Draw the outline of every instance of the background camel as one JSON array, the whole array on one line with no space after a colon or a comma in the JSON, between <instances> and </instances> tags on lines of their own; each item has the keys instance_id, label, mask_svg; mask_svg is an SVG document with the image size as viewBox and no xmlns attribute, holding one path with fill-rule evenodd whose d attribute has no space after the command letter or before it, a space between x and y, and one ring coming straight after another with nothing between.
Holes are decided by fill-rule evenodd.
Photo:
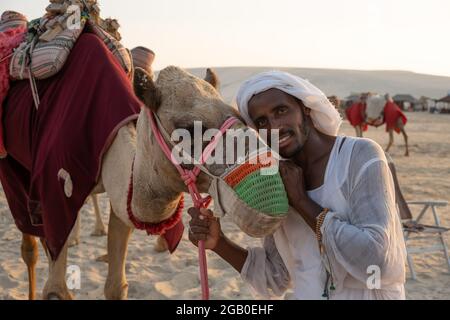
<instances>
[{"instance_id":1,"label":"background camel","mask_svg":"<svg viewBox=\"0 0 450 320\"><path fill-rule=\"evenodd\" d=\"M363 132L368 130L368 126L366 120L366 102L368 94L365 93L360 95L359 101L355 102L345 109L346 118L354 128L356 133L356 137L363 137Z\"/></svg>"},{"instance_id":2,"label":"background camel","mask_svg":"<svg viewBox=\"0 0 450 320\"><path fill-rule=\"evenodd\" d=\"M384 96L373 94L369 94L367 98L366 119L367 124L377 127L382 125L384 122L386 125L386 130L389 135L389 141L385 151L388 153L394 142L394 131L403 135L405 146L405 156L409 156L408 136L406 132L405 127L407 120L406 116L404 115L399 106L395 104L388 94Z\"/></svg>"},{"instance_id":3,"label":"background camel","mask_svg":"<svg viewBox=\"0 0 450 320\"><path fill-rule=\"evenodd\" d=\"M408 136L405 129L407 119L401 110L388 95L383 96L372 93L365 93L360 96L360 101L354 103L349 107L345 111L347 118L352 126L355 128L356 136L359 137L363 137L363 132L368 130L368 126L380 127L382 124L386 124L386 131L389 135L389 141L385 151L388 152L394 143L394 131L403 135L405 143L405 156L409 156Z\"/></svg>"}]
</instances>

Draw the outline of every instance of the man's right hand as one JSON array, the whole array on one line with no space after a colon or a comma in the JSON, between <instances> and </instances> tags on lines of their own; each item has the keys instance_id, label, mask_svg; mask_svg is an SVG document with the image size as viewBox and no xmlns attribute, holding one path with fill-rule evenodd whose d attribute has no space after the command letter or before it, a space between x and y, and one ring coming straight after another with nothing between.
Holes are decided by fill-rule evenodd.
<instances>
[{"instance_id":1,"label":"man's right hand","mask_svg":"<svg viewBox=\"0 0 450 320\"><path fill-rule=\"evenodd\" d=\"M215 249L220 239L221 235L221 227L218 218L214 217L212 211L204 208L199 209L195 208L189 208L188 213L192 218L189 224L189 240L196 246L198 246L198 241L203 240L205 244L205 248L213 250Z\"/></svg>"},{"instance_id":2,"label":"man's right hand","mask_svg":"<svg viewBox=\"0 0 450 320\"><path fill-rule=\"evenodd\" d=\"M198 241L203 240L205 244L205 248L212 250L230 264L240 273L244 265L248 255L248 251L235 244L225 237L221 230L219 219L213 216L212 211L202 208L203 209L189 208L188 213L192 218L189 224L189 240L196 246L198 246Z\"/></svg>"}]
</instances>

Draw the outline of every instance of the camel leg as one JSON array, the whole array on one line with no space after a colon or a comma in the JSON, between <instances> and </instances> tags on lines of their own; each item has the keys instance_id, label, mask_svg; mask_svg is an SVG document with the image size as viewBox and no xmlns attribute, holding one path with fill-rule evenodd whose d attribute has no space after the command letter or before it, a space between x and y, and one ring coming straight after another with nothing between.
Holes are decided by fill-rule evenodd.
<instances>
[{"instance_id":1,"label":"camel leg","mask_svg":"<svg viewBox=\"0 0 450 320\"><path fill-rule=\"evenodd\" d=\"M78 245L80 242L80 227L81 229L80 223L81 217L81 213L79 213L76 221L69 236L67 243L68 243L68 247L72 247Z\"/></svg>"},{"instance_id":2,"label":"camel leg","mask_svg":"<svg viewBox=\"0 0 450 320\"><path fill-rule=\"evenodd\" d=\"M67 262L68 240L62 249L56 261L52 260L47 248L45 241L41 239L41 242L45 250L49 263L49 276L45 285L42 296L44 300L73 300L73 295L69 291L66 282L66 266Z\"/></svg>"},{"instance_id":3,"label":"camel leg","mask_svg":"<svg viewBox=\"0 0 450 320\"><path fill-rule=\"evenodd\" d=\"M362 130L363 129L359 126L356 126L355 128L356 132L356 136L359 137L363 137Z\"/></svg>"},{"instance_id":4,"label":"camel leg","mask_svg":"<svg viewBox=\"0 0 450 320\"><path fill-rule=\"evenodd\" d=\"M168 251L168 246L167 242L162 236L158 236L157 240L155 244L154 249L157 252L163 252Z\"/></svg>"},{"instance_id":5,"label":"camel leg","mask_svg":"<svg viewBox=\"0 0 450 320\"><path fill-rule=\"evenodd\" d=\"M394 140L394 138L393 129L389 129L389 142L387 147L386 148L385 152L389 152L389 150L393 144Z\"/></svg>"},{"instance_id":6,"label":"camel leg","mask_svg":"<svg viewBox=\"0 0 450 320\"><path fill-rule=\"evenodd\" d=\"M110 220L109 219L108 233L108 274L104 291L106 299L113 300L122 300L127 299L128 291L128 284L126 280L125 267L128 243L132 229L125 225L116 215L111 207Z\"/></svg>"},{"instance_id":7,"label":"camel leg","mask_svg":"<svg viewBox=\"0 0 450 320\"><path fill-rule=\"evenodd\" d=\"M98 201L98 195L95 194L91 196L92 202L94 207L95 217L96 218L94 231L91 234L91 236L103 236L107 234L106 231L105 227L103 223L99 206Z\"/></svg>"},{"instance_id":8,"label":"camel leg","mask_svg":"<svg viewBox=\"0 0 450 320\"><path fill-rule=\"evenodd\" d=\"M404 138L405 144L405 148L406 148L405 152L405 156L408 157L409 155L409 154L408 136L405 130L405 127L400 118L398 121L398 126L401 131L402 134Z\"/></svg>"},{"instance_id":9,"label":"camel leg","mask_svg":"<svg viewBox=\"0 0 450 320\"><path fill-rule=\"evenodd\" d=\"M36 264L38 260L38 248L37 241L35 237L27 234L22 234L22 240L21 251L22 257L27 266L29 287L29 300L36 300L36 275L35 270Z\"/></svg>"}]
</instances>

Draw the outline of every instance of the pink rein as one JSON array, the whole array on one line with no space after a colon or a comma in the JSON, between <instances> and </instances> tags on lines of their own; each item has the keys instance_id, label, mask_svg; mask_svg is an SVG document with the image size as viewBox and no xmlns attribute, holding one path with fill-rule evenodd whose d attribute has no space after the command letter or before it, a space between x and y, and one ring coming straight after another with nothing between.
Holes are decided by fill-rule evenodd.
<instances>
[{"instance_id":1,"label":"pink rein","mask_svg":"<svg viewBox=\"0 0 450 320\"><path fill-rule=\"evenodd\" d=\"M154 113L147 109L147 114L150 121L151 128L158 143L166 156L172 163L175 166L188 189L195 207L198 208L207 207L211 199L210 196L203 198L202 197L199 192L196 185L197 178L201 171L199 167L197 166L192 170L185 169L173 158L171 150L164 139L156 121ZM200 279L202 291L202 300L209 300L209 292L207 268L207 262L204 241L198 241L198 252L200 275ZM199 161L202 166L213 152L220 140L220 138L226 131L228 129L237 122L236 118L232 117L227 119L208 145L203 152Z\"/></svg>"}]
</instances>

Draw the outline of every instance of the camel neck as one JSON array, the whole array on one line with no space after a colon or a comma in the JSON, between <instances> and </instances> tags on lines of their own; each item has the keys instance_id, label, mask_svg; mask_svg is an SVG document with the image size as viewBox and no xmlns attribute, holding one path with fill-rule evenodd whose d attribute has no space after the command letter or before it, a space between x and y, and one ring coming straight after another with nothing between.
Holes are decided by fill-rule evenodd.
<instances>
[{"instance_id":1,"label":"camel neck","mask_svg":"<svg viewBox=\"0 0 450 320\"><path fill-rule=\"evenodd\" d=\"M138 119L137 126L137 136L136 149L134 157L133 184L133 188L132 209L135 216L142 222L157 223L170 217L174 213L182 195L183 185L174 167L166 158L153 136L145 110L142 110Z\"/></svg>"}]
</instances>

